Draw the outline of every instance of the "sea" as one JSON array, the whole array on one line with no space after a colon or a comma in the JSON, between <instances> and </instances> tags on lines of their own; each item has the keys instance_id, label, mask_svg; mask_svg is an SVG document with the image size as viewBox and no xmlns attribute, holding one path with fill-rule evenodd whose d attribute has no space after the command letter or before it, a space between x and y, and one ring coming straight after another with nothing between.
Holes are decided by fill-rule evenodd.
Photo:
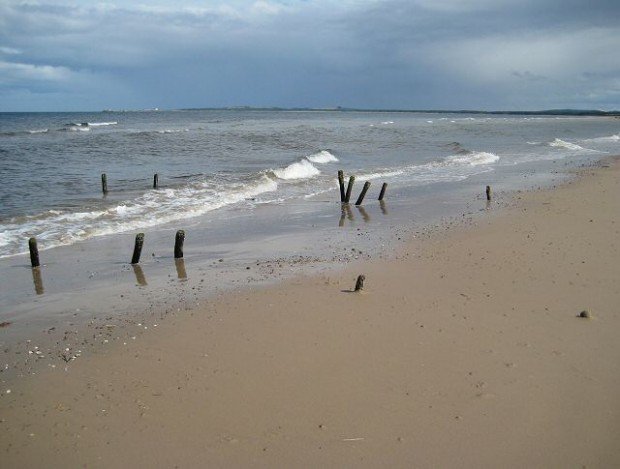
<instances>
[{"instance_id":1,"label":"sea","mask_svg":"<svg viewBox=\"0 0 620 469\"><path fill-rule=\"evenodd\" d=\"M404 228L414 233L437 221L469 216L489 208L484 195L486 185L491 186L494 202L518 191L556 184L567 178L570 170L620 152L620 120L610 117L533 116L449 113L255 110L237 109L75 113L0 113L0 320L14 323L115 312L172 304L169 291L179 284L184 296L174 292L177 301L200 301L203 294L283 279L310 265L321 269L383 253L404 237ZM351 202L356 200L365 181L371 185L361 206L341 206L337 170L343 170L346 182L355 175ZM186 231L184 265L174 261L172 249L177 229ZM129 265L136 233L146 234L139 270ZM37 238L42 267L35 275L30 268L28 239ZM378 203L377 196L384 182L388 184L384 202ZM101 174L106 174L108 192L102 192ZM158 174L158 188L153 187L154 174Z\"/></svg>"}]
</instances>

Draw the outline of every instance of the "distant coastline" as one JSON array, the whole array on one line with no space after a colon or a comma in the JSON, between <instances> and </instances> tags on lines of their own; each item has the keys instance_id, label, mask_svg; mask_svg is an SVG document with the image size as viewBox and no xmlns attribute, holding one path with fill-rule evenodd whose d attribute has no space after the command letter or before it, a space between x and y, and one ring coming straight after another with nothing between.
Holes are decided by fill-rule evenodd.
<instances>
[{"instance_id":1,"label":"distant coastline","mask_svg":"<svg viewBox=\"0 0 620 469\"><path fill-rule=\"evenodd\" d=\"M555 109L535 111L521 111L513 110L501 111L495 110L491 111L481 110L448 110L426 109L376 109L354 108L339 107L331 108L318 108L296 107L294 108L272 107L232 106L234 107L204 108L188 108L178 109L183 111L226 110L265 111L287 111L332 112L374 112L381 113L385 112L398 113L422 113L445 114L466 114L499 115L554 116L603 116L620 117L620 110L609 111L597 110L571 109Z\"/></svg>"}]
</instances>

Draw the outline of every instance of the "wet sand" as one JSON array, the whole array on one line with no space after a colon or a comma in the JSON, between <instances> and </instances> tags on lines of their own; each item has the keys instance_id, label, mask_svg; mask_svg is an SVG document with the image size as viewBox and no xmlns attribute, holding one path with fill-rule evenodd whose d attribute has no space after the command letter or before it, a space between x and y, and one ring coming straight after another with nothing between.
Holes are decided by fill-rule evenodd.
<instances>
[{"instance_id":1,"label":"wet sand","mask_svg":"<svg viewBox=\"0 0 620 469\"><path fill-rule=\"evenodd\" d=\"M3 467L317 467L614 467L620 465L620 340L620 253L619 248L620 166L615 162L581 172L583 176L559 189L523 194L510 206L469 226L455 223L442 232L412 238L391 260L360 261L335 274L299 277L278 286L251 288L218 296L195 309L125 327L124 338L93 353L8 383L0 391L0 449ZM350 293L358 273L367 275L363 293ZM585 309L591 318L577 317Z\"/></svg>"}]
</instances>

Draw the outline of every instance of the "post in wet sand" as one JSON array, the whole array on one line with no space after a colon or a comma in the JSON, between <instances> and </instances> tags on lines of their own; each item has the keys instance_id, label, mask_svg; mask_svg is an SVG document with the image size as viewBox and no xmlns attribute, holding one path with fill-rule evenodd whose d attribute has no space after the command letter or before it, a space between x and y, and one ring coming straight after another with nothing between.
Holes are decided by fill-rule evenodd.
<instances>
[{"instance_id":1,"label":"post in wet sand","mask_svg":"<svg viewBox=\"0 0 620 469\"><path fill-rule=\"evenodd\" d=\"M101 180L102 192L105 196L108 192L107 179L107 175L104 173L102 174L101 175Z\"/></svg>"},{"instance_id":2,"label":"post in wet sand","mask_svg":"<svg viewBox=\"0 0 620 469\"><path fill-rule=\"evenodd\" d=\"M355 180L355 176L350 176L348 184L344 202L347 203L349 203L353 187Z\"/></svg>"},{"instance_id":3,"label":"post in wet sand","mask_svg":"<svg viewBox=\"0 0 620 469\"><path fill-rule=\"evenodd\" d=\"M140 260L141 253L144 241L144 233L138 233L135 238L135 241L133 254L131 262L132 265L138 264Z\"/></svg>"},{"instance_id":4,"label":"post in wet sand","mask_svg":"<svg viewBox=\"0 0 620 469\"><path fill-rule=\"evenodd\" d=\"M383 201L387 187L388 184L387 183L383 183L378 199L379 201Z\"/></svg>"},{"instance_id":5,"label":"post in wet sand","mask_svg":"<svg viewBox=\"0 0 620 469\"><path fill-rule=\"evenodd\" d=\"M345 200L345 196L344 177L344 173L341 169L338 172L338 178L340 193L341 202L342 204Z\"/></svg>"},{"instance_id":6,"label":"post in wet sand","mask_svg":"<svg viewBox=\"0 0 620 469\"><path fill-rule=\"evenodd\" d=\"M486 187L486 199L487 201L491 201L491 188L488 184Z\"/></svg>"},{"instance_id":7,"label":"post in wet sand","mask_svg":"<svg viewBox=\"0 0 620 469\"><path fill-rule=\"evenodd\" d=\"M184 230L178 230L176 233L175 239L174 254L174 258L177 259L183 258L183 246L185 238L185 234Z\"/></svg>"},{"instance_id":8,"label":"post in wet sand","mask_svg":"<svg viewBox=\"0 0 620 469\"><path fill-rule=\"evenodd\" d=\"M360 206L361 205L366 194L371 184L370 181L366 181L364 184L363 188L356 202L355 203L356 206Z\"/></svg>"},{"instance_id":9,"label":"post in wet sand","mask_svg":"<svg viewBox=\"0 0 620 469\"><path fill-rule=\"evenodd\" d=\"M34 269L40 266L38 247L36 238L32 237L31 237L28 242L29 246L31 265Z\"/></svg>"}]
</instances>

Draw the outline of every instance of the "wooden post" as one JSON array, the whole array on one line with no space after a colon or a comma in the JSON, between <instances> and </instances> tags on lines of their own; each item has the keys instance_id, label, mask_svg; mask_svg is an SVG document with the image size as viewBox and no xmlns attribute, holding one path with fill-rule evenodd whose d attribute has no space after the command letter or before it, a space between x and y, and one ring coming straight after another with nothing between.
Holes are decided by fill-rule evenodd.
<instances>
[{"instance_id":1,"label":"wooden post","mask_svg":"<svg viewBox=\"0 0 620 469\"><path fill-rule=\"evenodd\" d=\"M153 179L153 189L157 189L158 187L158 175L159 174L155 173Z\"/></svg>"},{"instance_id":2,"label":"wooden post","mask_svg":"<svg viewBox=\"0 0 620 469\"><path fill-rule=\"evenodd\" d=\"M135 238L135 241L133 254L131 262L131 264L139 264L142 249L144 240L144 233L138 233Z\"/></svg>"},{"instance_id":3,"label":"wooden post","mask_svg":"<svg viewBox=\"0 0 620 469\"><path fill-rule=\"evenodd\" d=\"M385 195L385 194L387 187L388 184L387 183L383 183L378 199L380 201L382 201Z\"/></svg>"},{"instance_id":4,"label":"wooden post","mask_svg":"<svg viewBox=\"0 0 620 469\"><path fill-rule=\"evenodd\" d=\"M345 202L345 195L344 178L344 174L342 170L338 170L338 177L340 193L341 202Z\"/></svg>"},{"instance_id":5,"label":"wooden post","mask_svg":"<svg viewBox=\"0 0 620 469\"><path fill-rule=\"evenodd\" d=\"M178 230L176 234L175 240L174 253L174 258L177 259L183 258L183 245L185 237L185 232L182 230Z\"/></svg>"},{"instance_id":6,"label":"wooden post","mask_svg":"<svg viewBox=\"0 0 620 469\"><path fill-rule=\"evenodd\" d=\"M365 275L359 275L357 279L354 291L357 292L362 290L363 288L364 283L365 279Z\"/></svg>"},{"instance_id":7,"label":"wooden post","mask_svg":"<svg viewBox=\"0 0 620 469\"><path fill-rule=\"evenodd\" d=\"M366 181L364 184L363 188L355 204L357 206L361 205L366 194L371 184L370 181Z\"/></svg>"},{"instance_id":8,"label":"wooden post","mask_svg":"<svg viewBox=\"0 0 620 469\"><path fill-rule=\"evenodd\" d=\"M350 176L348 184L344 202L347 203L349 203L352 190L355 179L355 176Z\"/></svg>"},{"instance_id":9,"label":"wooden post","mask_svg":"<svg viewBox=\"0 0 620 469\"><path fill-rule=\"evenodd\" d=\"M39 267L40 263L37 243L36 238L32 237L29 240L29 249L30 253L31 265L34 268Z\"/></svg>"},{"instance_id":10,"label":"wooden post","mask_svg":"<svg viewBox=\"0 0 620 469\"><path fill-rule=\"evenodd\" d=\"M107 178L107 176L104 172L101 176L102 191L104 195L108 193Z\"/></svg>"},{"instance_id":11,"label":"wooden post","mask_svg":"<svg viewBox=\"0 0 620 469\"><path fill-rule=\"evenodd\" d=\"M487 201L491 201L491 187L487 185L486 188L486 195Z\"/></svg>"}]
</instances>

